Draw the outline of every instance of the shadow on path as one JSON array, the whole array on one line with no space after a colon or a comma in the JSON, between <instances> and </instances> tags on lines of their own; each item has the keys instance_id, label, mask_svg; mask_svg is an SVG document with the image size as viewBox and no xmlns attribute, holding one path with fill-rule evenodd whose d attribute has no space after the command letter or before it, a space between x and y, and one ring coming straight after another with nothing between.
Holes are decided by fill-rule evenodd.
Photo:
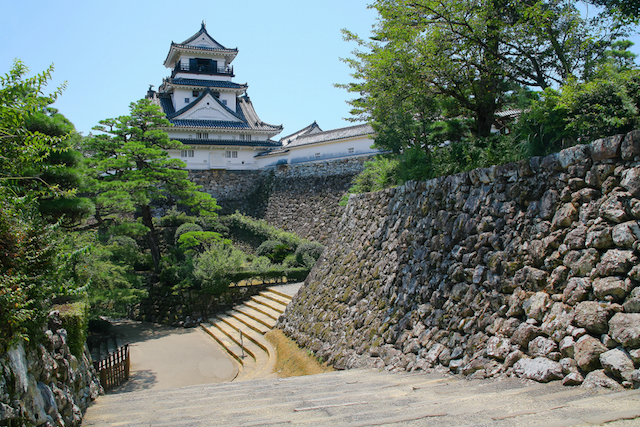
<instances>
[{"instance_id":1,"label":"shadow on path","mask_svg":"<svg viewBox=\"0 0 640 427\"><path fill-rule=\"evenodd\" d=\"M200 328L187 329L170 327L149 323L125 320L114 322L113 329L117 336L120 345L129 343L131 362L130 380L110 393L121 393L141 390L169 388L208 383L229 382L237 376L238 368L236 364L221 347Z\"/></svg>"}]
</instances>

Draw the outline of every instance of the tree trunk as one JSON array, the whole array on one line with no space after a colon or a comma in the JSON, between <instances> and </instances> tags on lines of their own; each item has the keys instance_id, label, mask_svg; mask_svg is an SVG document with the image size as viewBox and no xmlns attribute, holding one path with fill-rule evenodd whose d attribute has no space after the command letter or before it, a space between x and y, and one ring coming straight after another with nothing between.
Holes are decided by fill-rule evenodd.
<instances>
[{"instance_id":1,"label":"tree trunk","mask_svg":"<svg viewBox=\"0 0 640 427\"><path fill-rule=\"evenodd\" d=\"M141 211L142 209L142 217L143 223L149 230L147 237L148 242L152 257L152 259L156 273L159 273L160 267L160 254L159 245L155 230L153 223L153 217L152 219L151 209L149 205L143 205Z\"/></svg>"}]
</instances>

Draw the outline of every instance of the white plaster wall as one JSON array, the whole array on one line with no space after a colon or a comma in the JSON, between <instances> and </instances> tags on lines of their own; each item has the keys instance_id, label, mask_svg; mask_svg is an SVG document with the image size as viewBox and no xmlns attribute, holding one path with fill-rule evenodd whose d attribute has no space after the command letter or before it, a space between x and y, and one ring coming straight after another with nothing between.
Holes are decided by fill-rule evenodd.
<instances>
[{"instance_id":1,"label":"white plaster wall","mask_svg":"<svg viewBox=\"0 0 640 427\"><path fill-rule=\"evenodd\" d=\"M258 168L258 163L253 156L258 152L250 148L236 147L204 147L200 148L193 148L194 152L194 157L181 157L181 150L169 150L168 153L171 158L179 159L187 163L186 169L196 170L211 169L244 170L252 170ZM238 151L238 158L225 158L225 151Z\"/></svg>"},{"instance_id":2,"label":"white plaster wall","mask_svg":"<svg viewBox=\"0 0 640 427\"><path fill-rule=\"evenodd\" d=\"M375 154L378 150L370 148L374 141L367 136L363 136L342 141L336 141L297 147L291 147L288 152L276 156L258 157L258 167L262 168L276 165L280 160L287 160L287 164L292 164L335 159ZM353 148L353 153L349 153L349 148ZM319 153L319 157L316 157L316 153Z\"/></svg>"}]
</instances>

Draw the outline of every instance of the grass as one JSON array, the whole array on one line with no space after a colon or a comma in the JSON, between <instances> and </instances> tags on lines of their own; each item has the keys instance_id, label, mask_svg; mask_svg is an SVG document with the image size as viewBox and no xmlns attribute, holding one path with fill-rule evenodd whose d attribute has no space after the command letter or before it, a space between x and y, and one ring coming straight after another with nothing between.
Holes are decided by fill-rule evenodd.
<instances>
[{"instance_id":1,"label":"grass","mask_svg":"<svg viewBox=\"0 0 640 427\"><path fill-rule=\"evenodd\" d=\"M313 375L333 371L334 369L326 364L322 364L308 352L302 349L293 341L287 337L281 330L273 329L265 335L266 339L272 344L276 351L276 355L277 361L274 369L279 378L298 376Z\"/></svg>"}]
</instances>

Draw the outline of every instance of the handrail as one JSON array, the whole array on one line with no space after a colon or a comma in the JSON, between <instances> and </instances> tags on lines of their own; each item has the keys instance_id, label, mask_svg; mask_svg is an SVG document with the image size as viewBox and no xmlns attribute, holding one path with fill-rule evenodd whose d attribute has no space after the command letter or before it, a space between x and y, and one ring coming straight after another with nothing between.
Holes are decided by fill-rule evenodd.
<instances>
[{"instance_id":1,"label":"handrail","mask_svg":"<svg viewBox=\"0 0 640 427\"><path fill-rule=\"evenodd\" d=\"M122 347L118 348L115 352L111 353L105 358L98 362L94 362L94 366L98 372L101 384L105 392L109 391L125 382L129 379L130 367L130 358L128 344L126 344Z\"/></svg>"}]
</instances>

